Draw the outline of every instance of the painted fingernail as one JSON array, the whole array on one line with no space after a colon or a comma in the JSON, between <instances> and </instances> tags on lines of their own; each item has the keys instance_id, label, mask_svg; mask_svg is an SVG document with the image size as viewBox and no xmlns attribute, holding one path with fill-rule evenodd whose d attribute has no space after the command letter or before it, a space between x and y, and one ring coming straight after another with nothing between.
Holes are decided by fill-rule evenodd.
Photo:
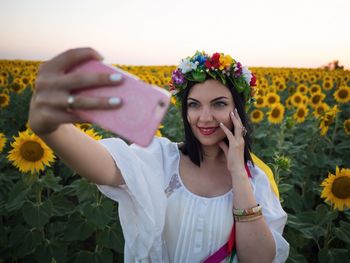
<instances>
[{"instance_id":1,"label":"painted fingernail","mask_svg":"<svg viewBox=\"0 0 350 263\"><path fill-rule=\"evenodd\" d=\"M234 116L234 113L232 112L229 113L233 116Z\"/></svg>"},{"instance_id":2,"label":"painted fingernail","mask_svg":"<svg viewBox=\"0 0 350 263\"><path fill-rule=\"evenodd\" d=\"M118 73L113 73L115 74L111 74L109 77L109 79L113 82L118 82L122 79L122 75Z\"/></svg>"},{"instance_id":3,"label":"painted fingernail","mask_svg":"<svg viewBox=\"0 0 350 263\"><path fill-rule=\"evenodd\" d=\"M238 115L238 111L237 108L235 108L235 111Z\"/></svg>"},{"instance_id":4,"label":"painted fingernail","mask_svg":"<svg viewBox=\"0 0 350 263\"><path fill-rule=\"evenodd\" d=\"M121 103L121 99L117 97L110 97L108 101L109 105L113 106L118 105Z\"/></svg>"},{"instance_id":5,"label":"painted fingernail","mask_svg":"<svg viewBox=\"0 0 350 263\"><path fill-rule=\"evenodd\" d=\"M221 126L223 126L223 123L221 122L218 124Z\"/></svg>"}]
</instances>

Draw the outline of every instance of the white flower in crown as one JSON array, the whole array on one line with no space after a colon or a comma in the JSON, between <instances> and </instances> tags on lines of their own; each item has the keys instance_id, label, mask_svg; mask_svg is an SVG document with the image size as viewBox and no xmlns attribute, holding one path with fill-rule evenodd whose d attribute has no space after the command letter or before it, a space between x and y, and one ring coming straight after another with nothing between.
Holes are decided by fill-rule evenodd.
<instances>
[{"instance_id":1,"label":"white flower in crown","mask_svg":"<svg viewBox=\"0 0 350 263\"><path fill-rule=\"evenodd\" d=\"M249 86L251 81L251 80L253 76L251 72L248 68L249 67L243 66L242 69L242 74L244 78L248 84Z\"/></svg>"},{"instance_id":2,"label":"white flower in crown","mask_svg":"<svg viewBox=\"0 0 350 263\"><path fill-rule=\"evenodd\" d=\"M182 59L182 60L178 68L180 68L182 73L185 74L188 72L189 72L196 69L197 68L197 64L193 62L190 61L190 58L185 58L187 59Z\"/></svg>"}]
</instances>

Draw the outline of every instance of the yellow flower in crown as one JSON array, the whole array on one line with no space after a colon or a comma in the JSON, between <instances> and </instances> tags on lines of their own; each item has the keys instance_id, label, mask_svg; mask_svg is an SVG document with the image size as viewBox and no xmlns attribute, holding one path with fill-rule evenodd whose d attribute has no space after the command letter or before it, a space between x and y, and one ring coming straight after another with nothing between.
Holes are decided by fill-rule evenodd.
<instances>
[{"instance_id":1,"label":"yellow flower in crown","mask_svg":"<svg viewBox=\"0 0 350 263\"><path fill-rule=\"evenodd\" d=\"M228 71L232 63L236 63L235 62L231 56L229 55L220 55L220 65L219 69L222 70L227 69Z\"/></svg>"}]
</instances>

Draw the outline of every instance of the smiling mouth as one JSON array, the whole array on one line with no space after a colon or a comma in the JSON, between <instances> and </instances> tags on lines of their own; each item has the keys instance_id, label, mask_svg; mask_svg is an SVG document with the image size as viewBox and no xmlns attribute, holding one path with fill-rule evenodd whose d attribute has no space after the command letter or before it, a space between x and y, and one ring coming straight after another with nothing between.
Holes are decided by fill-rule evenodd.
<instances>
[{"instance_id":1,"label":"smiling mouth","mask_svg":"<svg viewBox=\"0 0 350 263\"><path fill-rule=\"evenodd\" d=\"M210 135L214 133L218 128L219 127L209 127L205 128L199 127L198 128L201 133L201 134L206 135Z\"/></svg>"}]
</instances>

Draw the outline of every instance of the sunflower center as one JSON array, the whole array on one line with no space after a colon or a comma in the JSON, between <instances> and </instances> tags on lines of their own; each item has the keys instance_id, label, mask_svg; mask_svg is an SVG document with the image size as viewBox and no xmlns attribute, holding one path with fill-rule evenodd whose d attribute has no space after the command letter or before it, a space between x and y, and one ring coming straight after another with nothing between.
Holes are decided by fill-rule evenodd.
<instances>
[{"instance_id":1,"label":"sunflower center","mask_svg":"<svg viewBox=\"0 0 350 263\"><path fill-rule=\"evenodd\" d=\"M256 102L258 105L262 105L263 103L263 99L259 97L256 101Z\"/></svg>"},{"instance_id":2,"label":"sunflower center","mask_svg":"<svg viewBox=\"0 0 350 263\"><path fill-rule=\"evenodd\" d=\"M336 197L341 199L345 199L350 197L350 178L348 177L342 176L335 179L332 185L332 192Z\"/></svg>"},{"instance_id":3,"label":"sunflower center","mask_svg":"<svg viewBox=\"0 0 350 263\"><path fill-rule=\"evenodd\" d=\"M26 160L31 162L35 162L38 161L43 157L44 151L40 144L36 142L32 141L26 141L28 142L24 142L20 150L21 156Z\"/></svg>"},{"instance_id":4,"label":"sunflower center","mask_svg":"<svg viewBox=\"0 0 350 263\"><path fill-rule=\"evenodd\" d=\"M304 109L299 109L297 113L298 117L304 117L305 116L305 112Z\"/></svg>"},{"instance_id":5,"label":"sunflower center","mask_svg":"<svg viewBox=\"0 0 350 263\"><path fill-rule=\"evenodd\" d=\"M6 99L5 96L1 95L0 96L0 104L1 104L5 103Z\"/></svg>"},{"instance_id":6,"label":"sunflower center","mask_svg":"<svg viewBox=\"0 0 350 263\"><path fill-rule=\"evenodd\" d=\"M318 95L316 95L312 97L312 100L313 104L318 104L320 101L321 97Z\"/></svg>"},{"instance_id":7,"label":"sunflower center","mask_svg":"<svg viewBox=\"0 0 350 263\"><path fill-rule=\"evenodd\" d=\"M272 104L276 102L276 98L274 97L269 97L268 102L269 100L269 104Z\"/></svg>"},{"instance_id":8,"label":"sunflower center","mask_svg":"<svg viewBox=\"0 0 350 263\"><path fill-rule=\"evenodd\" d=\"M20 84L14 82L12 85L12 89L16 92L20 91L21 89L21 88Z\"/></svg>"},{"instance_id":9,"label":"sunflower center","mask_svg":"<svg viewBox=\"0 0 350 263\"><path fill-rule=\"evenodd\" d=\"M294 100L296 103L300 103L301 101L301 97L300 96L296 96Z\"/></svg>"},{"instance_id":10,"label":"sunflower center","mask_svg":"<svg viewBox=\"0 0 350 263\"><path fill-rule=\"evenodd\" d=\"M273 109L271 115L275 118L279 117L280 115L280 110L278 108L274 108L276 109Z\"/></svg>"},{"instance_id":11,"label":"sunflower center","mask_svg":"<svg viewBox=\"0 0 350 263\"><path fill-rule=\"evenodd\" d=\"M253 113L253 117L257 119L258 118L260 117L260 112L256 111Z\"/></svg>"},{"instance_id":12,"label":"sunflower center","mask_svg":"<svg viewBox=\"0 0 350 263\"><path fill-rule=\"evenodd\" d=\"M338 96L342 99L347 98L348 94L347 90L343 89L339 91Z\"/></svg>"}]
</instances>

